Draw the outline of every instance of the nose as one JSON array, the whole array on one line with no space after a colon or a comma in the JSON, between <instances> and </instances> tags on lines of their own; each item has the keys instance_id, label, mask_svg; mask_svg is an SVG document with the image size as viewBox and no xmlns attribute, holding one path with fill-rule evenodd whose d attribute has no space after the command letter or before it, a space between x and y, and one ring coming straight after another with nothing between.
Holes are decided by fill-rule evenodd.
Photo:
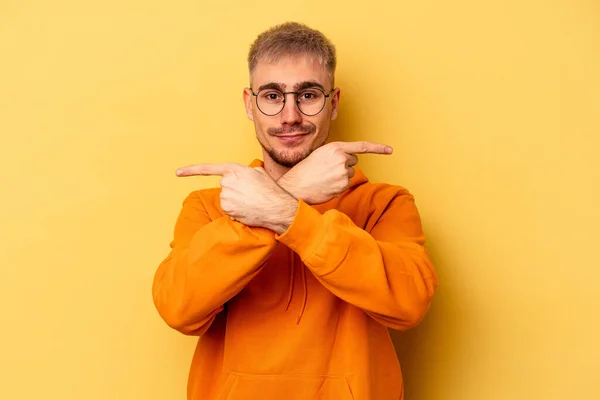
<instances>
[{"instance_id":1,"label":"nose","mask_svg":"<svg viewBox=\"0 0 600 400\"><path fill-rule=\"evenodd\" d=\"M302 116L297 106L295 94L291 93L285 95L287 96L283 109L280 114L281 122L285 124L291 125L301 123L302 119Z\"/></svg>"}]
</instances>

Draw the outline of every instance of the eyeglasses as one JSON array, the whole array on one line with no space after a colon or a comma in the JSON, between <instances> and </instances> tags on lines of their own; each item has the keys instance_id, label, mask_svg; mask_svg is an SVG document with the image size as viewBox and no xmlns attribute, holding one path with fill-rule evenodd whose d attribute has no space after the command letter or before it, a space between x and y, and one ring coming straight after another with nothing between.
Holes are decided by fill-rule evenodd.
<instances>
[{"instance_id":1,"label":"eyeglasses","mask_svg":"<svg viewBox=\"0 0 600 400\"><path fill-rule=\"evenodd\" d=\"M318 114L325 108L326 100L334 90L333 88L327 95L323 90L315 87L301 90L297 92L281 92L280 90L269 88L263 89L256 93L251 89L252 94L256 97L256 103L259 110L264 114L268 116L274 116L280 113L284 108L286 100L286 95L291 94L296 95L296 103L299 111L308 116L313 116Z\"/></svg>"}]
</instances>

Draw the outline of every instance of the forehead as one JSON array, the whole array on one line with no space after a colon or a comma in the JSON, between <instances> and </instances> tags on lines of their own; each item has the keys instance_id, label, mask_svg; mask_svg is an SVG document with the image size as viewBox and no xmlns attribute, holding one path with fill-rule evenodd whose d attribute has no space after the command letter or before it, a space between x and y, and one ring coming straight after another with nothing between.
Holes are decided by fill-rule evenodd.
<instances>
[{"instance_id":1,"label":"forehead","mask_svg":"<svg viewBox=\"0 0 600 400\"><path fill-rule=\"evenodd\" d=\"M329 73L325 66L323 66L317 57L307 56L288 56L272 61L260 60L258 61L252 74L252 87L258 87L268 83L275 82L284 84L288 89L301 82L312 81L319 83L325 87L329 86Z\"/></svg>"}]
</instances>

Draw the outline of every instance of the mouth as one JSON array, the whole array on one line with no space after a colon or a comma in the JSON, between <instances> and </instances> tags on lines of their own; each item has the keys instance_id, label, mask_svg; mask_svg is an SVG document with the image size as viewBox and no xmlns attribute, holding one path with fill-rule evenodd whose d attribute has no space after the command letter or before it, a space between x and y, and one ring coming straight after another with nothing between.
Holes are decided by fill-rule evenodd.
<instances>
[{"instance_id":1,"label":"mouth","mask_svg":"<svg viewBox=\"0 0 600 400\"><path fill-rule=\"evenodd\" d=\"M291 132L289 133L282 134L276 135L274 135L280 142L288 144L296 144L301 142L304 138L304 137L309 135L311 133L307 132Z\"/></svg>"},{"instance_id":2,"label":"mouth","mask_svg":"<svg viewBox=\"0 0 600 400\"><path fill-rule=\"evenodd\" d=\"M277 139L284 143L291 144L296 144L300 142L304 139L304 137L308 135L308 133L293 133L295 134L277 135L276 134Z\"/></svg>"}]
</instances>

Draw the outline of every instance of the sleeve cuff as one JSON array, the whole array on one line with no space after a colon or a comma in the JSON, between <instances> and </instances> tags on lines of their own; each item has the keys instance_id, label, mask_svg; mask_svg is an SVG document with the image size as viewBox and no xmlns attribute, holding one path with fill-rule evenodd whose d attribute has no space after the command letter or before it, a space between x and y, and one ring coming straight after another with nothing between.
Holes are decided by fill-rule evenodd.
<instances>
[{"instance_id":1,"label":"sleeve cuff","mask_svg":"<svg viewBox=\"0 0 600 400\"><path fill-rule=\"evenodd\" d=\"M248 226L237 221L233 221L226 215L222 217L231 228L239 232L240 227L242 231L246 231L255 237L259 238L264 240L265 238L270 240L274 242L276 240L275 237L276 233L271 230L266 228L255 226Z\"/></svg>"},{"instance_id":2,"label":"sleeve cuff","mask_svg":"<svg viewBox=\"0 0 600 400\"><path fill-rule=\"evenodd\" d=\"M248 227L248 228L251 232L257 236L262 237L264 237L272 240L275 241L275 239L276 233L271 230L266 228L253 226L252 227Z\"/></svg>"},{"instance_id":3,"label":"sleeve cuff","mask_svg":"<svg viewBox=\"0 0 600 400\"><path fill-rule=\"evenodd\" d=\"M287 231L280 235L275 235L275 239L288 247L298 254L304 260L311 256L316 250L325 237L327 230L326 217L303 201L299 199L298 210L292 223L289 227Z\"/></svg>"}]
</instances>

